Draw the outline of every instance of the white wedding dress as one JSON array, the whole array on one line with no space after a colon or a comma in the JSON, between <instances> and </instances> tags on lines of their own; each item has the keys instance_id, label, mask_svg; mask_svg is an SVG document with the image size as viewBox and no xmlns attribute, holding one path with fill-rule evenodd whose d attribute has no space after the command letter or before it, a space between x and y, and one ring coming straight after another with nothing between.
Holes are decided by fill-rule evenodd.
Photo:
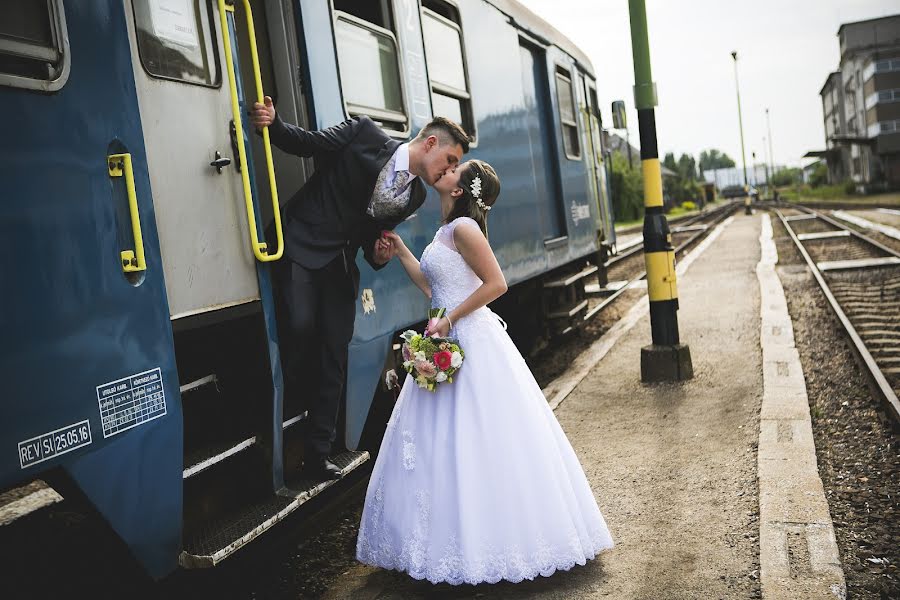
<instances>
[{"instance_id":1,"label":"white wedding dress","mask_svg":"<svg viewBox=\"0 0 900 600\"><path fill-rule=\"evenodd\" d=\"M494 313L484 306L455 323L450 335L458 339L465 353L465 361L451 384L440 384L434 392L421 390L408 375L392 414L368 486L357 544L357 557L362 563L406 572L413 578L453 584L529 580L582 564L614 544L579 461L528 367ZM460 218L440 228L422 256L421 267L432 289L432 307L445 307L449 312L464 300L482 283L453 246L453 229L457 226L478 226L471 218Z\"/></svg>"}]
</instances>

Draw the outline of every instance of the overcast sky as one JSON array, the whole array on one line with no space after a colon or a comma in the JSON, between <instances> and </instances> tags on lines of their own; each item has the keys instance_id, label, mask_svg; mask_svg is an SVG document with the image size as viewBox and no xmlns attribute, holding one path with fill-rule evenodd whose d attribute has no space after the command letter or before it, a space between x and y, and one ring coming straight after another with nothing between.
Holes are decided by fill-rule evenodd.
<instances>
[{"instance_id":1,"label":"overcast sky","mask_svg":"<svg viewBox=\"0 0 900 600\"><path fill-rule=\"evenodd\" d=\"M667 152L699 154L702 149L715 148L723 150L741 166L741 156L732 50L737 50L746 155L749 168L754 150L760 163L765 161L763 142L766 132L765 107L769 107L775 160L779 164L800 165L806 151L825 147L821 101L818 93L830 72L837 70L839 58L837 29L843 23L900 13L900 4L893 0L758 0L754 2L730 0L646 0L653 77L658 89L659 103L656 112L660 158ZM632 91L634 80L627 0L519 0L575 42L591 59L598 81L598 91L605 126L611 126L610 102L618 98L626 101L632 145L638 146L637 118Z\"/></svg>"}]
</instances>

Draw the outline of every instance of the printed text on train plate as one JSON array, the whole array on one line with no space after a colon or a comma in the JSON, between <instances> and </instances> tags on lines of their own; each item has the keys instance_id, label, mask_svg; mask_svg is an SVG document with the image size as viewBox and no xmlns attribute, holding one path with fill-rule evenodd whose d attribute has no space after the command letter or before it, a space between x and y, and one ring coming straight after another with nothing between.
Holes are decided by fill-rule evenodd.
<instances>
[{"instance_id":1,"label":"printed text on train plate","mask_svg":"<svg viewBox=\"0 0 900 600\"><path fill-rule=\"evenodd\" d=\"M108 437L162 416L166 415L166 404L160 367L97 386L97 395L104 438Z\"/></svg>"},{"instance_id":2,"label":"printed text on train plate","mask_svg":"<svg viewBox=\"0 0 900 600\"><path fill-rule=\"evenodd\" d=\"M85 420L18 443L18 450L21 469L26 468L92 443L89 421Z\"/></svg>"}]
</instances>

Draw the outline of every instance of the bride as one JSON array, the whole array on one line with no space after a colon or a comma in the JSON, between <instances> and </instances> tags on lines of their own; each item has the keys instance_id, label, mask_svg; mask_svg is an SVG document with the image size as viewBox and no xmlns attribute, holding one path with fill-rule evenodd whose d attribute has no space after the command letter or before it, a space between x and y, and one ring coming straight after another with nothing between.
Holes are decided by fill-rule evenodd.
<instances>
[{"instance_id":1,"label":"bride","mask_svg":"<svg viewBox=\"0 0 900 600\"><path fill-rule=\"evenodd\" d=\"M446 307L446 315L425 333L458 338L466 358L452 384L440 384L434 392L420 389L409 375L394 408L369 482L357 544L357 559L364 563L405 572L417 579L454 584L529 580L580 565L614 544L576 456L534 378L495 314L485 306L508 290L503 275L487 239L486 218L499 193L500 182L493 168L485 162L473 159L448 172L436 182L444 222L418 262L397 234L386 232L392 247L413 282L429 297L433 308Z\"/></svg>"}]
</instances>

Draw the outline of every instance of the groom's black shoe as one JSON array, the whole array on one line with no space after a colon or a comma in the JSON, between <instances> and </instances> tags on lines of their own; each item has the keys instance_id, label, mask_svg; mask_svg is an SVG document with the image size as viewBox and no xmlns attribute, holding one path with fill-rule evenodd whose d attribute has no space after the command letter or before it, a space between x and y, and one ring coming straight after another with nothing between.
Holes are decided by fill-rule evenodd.
<instances>
[{"instance_id":1,"label":"groom's black shoe","mask_svg":"<svg viewBox=\"0 0 900 600\"><path fill-rule=\"evenodd\" d=\"M338 466L331 462L327 456L318 455L313 455L304 461L301 474L304 478L308 478L316 480L335 480L342 478L341 470Z\"/></svg>"}]
</instances>

